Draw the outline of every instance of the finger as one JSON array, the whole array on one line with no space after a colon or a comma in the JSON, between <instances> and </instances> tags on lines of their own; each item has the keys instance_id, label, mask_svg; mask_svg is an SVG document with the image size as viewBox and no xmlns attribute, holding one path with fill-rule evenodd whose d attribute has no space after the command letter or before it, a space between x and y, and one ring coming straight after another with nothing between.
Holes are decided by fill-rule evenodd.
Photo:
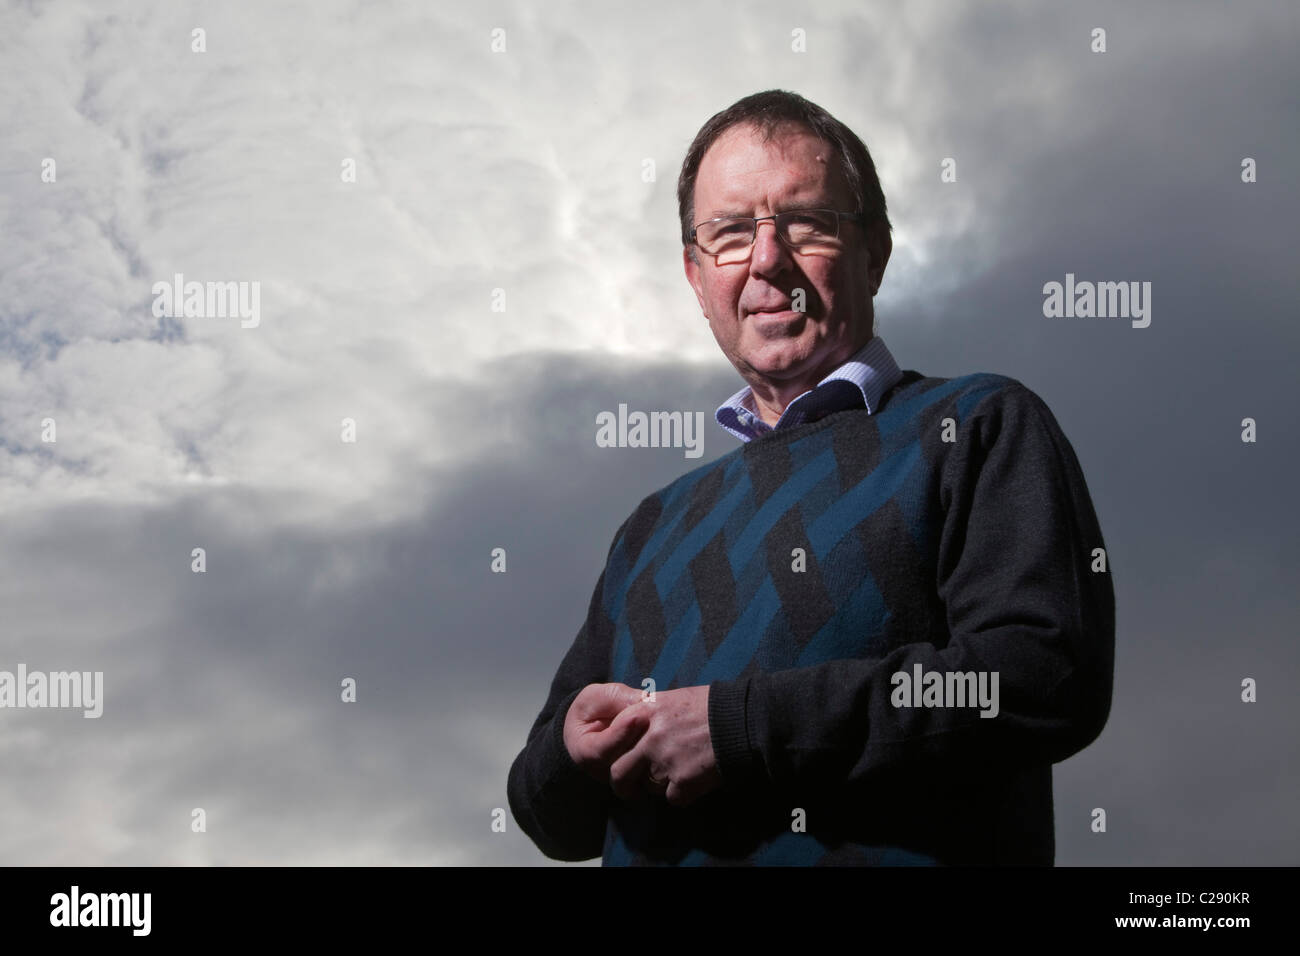
<instances>
[{"instance_id":1,"label":"finger","mask_svg":"<svg viewBox=\"0 0 1300 956\"><path fill-rule=\"evenodd\" d=\"M616 706L619 711L639 702L644 698L644 693L640 690L621 683L611 683L606 685L609 689L608 692L613 706Z\"/></svg>"},{"instance_id":2,"label":"finger","mask_svg":"<svg viewBox=\"0 0 1300 956\"><path fill-rule=\"evenodd\" d=\"M649 722L649 714L636 706L625 708L605 730L594 733L591 740L593 755L608 765L629 751L639 741Z\"/></svg>"},{"instance_id":3,"label":"finger","mask_svg":"<svg viewBox=\"0 0 1300 956\"><path fill-rule=\"evenodd\" d=\"M653 714L650 710L637 704L626 706L609 725L608 730L617 729L621 731L629 725L643 729L648 725Z\"/></svg>"},{"instance_id":4,"label":"finger","mask_svg":"<svg viewBox=\"0 0 1300 956\"><path fill-rule=\"evenodd\" d=\"M686 807L699 801L723 785L723 780L719 771L714 767L700 774L689 776L680 781L670 781L665 797L669 804L678 807Z\"/></svg>"},{"instance_id":5,"label":"finger","mask_svg":"<svg viewBox=\"0 0 1300 956\"><path fill-rule=\"evenodd\" d=\"M624 800L634 799L641 791L641 784L650 769L650 759L645 737L642 737L633 748L615 761L610 768L610 783L615 795Z\"/></svg>"},{"instance_id":6,"label":"finger","mask_svg":"<svg viewBox=\"0 0 1300 956\"><path fill-rule=\"evenodd\" d=\"M597 690L586 699L580 713L583 718L589 721L599 720L608 721L613 719L627 707L640 699L640 692L621 683L606 683L597 685Z\"/></svg>"},{"instance_id":7,"label":"finger","mask_svg":"<svg viewBox=\"0 0 1300 956\"><path fill-rule=\"evenodd\" d=\"M688 785L683 785L674 780L670 780L663 792L664 798L671 806L678 807L688 806L699 798L698 790Z\"/></svg>"}]
</instances>

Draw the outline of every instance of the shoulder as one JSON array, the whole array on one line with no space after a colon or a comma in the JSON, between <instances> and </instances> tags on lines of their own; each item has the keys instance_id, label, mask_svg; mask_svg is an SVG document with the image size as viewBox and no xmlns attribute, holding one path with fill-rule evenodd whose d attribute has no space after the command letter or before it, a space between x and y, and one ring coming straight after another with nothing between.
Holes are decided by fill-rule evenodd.
<instances>
[{"instance_id":1,"label":"shoulder","mask_svg":"<svg viewBox=\"0 0 1300 956\"><path fill-rule=\"evenodd\" d=\"M894 391L894 395L903 399L926 397L932 400L952 399L959 400L964 404L977 403L990 396L998 396L1000 400L1018 400L1024 393L1033 394L1031 390L1017 379L1002 374L987 372L975 372L954 377L927 376L913 370L905 370Z\"/></svg>"},{"instance_id":2,"label":"shoulder","mask_svg":"<svg viewBox=\"0 0 1300 956\"><path fill-rule=\"evenodd\" d=\"M888 393L879 413L882 426L890 430L911 422L918 426L927 426L936 420L953 419L959 426L977 418L999 418L1005 415L1033 415L1047 412L1047 406L1039 396L1017 379L997 373L976 372L954 377L927 376L913 370L905 370L901 379Z\"/></svg>"},{"instance_id":3,"label":"shoulder","mask_svg":"<svg viewBox=\"0 0 1300 956\"><path fill-rule=\"evenodd\" d=\"M1073 453L1061 427L1045 401L1033 390L1014 377L990 372L977 372L950 378L927 376L908 371L882 410L880 425L881 436L895 443L918 439L932 463L949 462L945 467L966 467L960 462L982 461L995 446L1007 454L1071 457Z\"/></svg>"},{"instance_id":4,"label":"shoulder","mask_svg":"<svg viewBox=\"0 0 1300 956\"><path fill-rule=\"evenodd\" d=\"M1050 416L1050 410L1041 397L1018 379L998 373L976 372L950 378L927 376L908 369L890 396L887 409L919 414L928 411L941 416L952 416L961 424L975 418L999 418L1008 415L1022 417Z\"/></svg>"}]
</instances>

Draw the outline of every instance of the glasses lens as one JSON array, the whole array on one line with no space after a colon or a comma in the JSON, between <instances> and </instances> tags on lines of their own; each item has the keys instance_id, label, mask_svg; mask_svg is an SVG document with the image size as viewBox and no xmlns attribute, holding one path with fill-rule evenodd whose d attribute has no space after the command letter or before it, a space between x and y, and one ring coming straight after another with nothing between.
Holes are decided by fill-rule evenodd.
<instances>
[{"instance_id":1,"label":"glasses lens","mask_svg":"<svg viewBox=\"0 0 1300 956\"><path fill-rule=\"evenodd\" d=\"M753 219L724 219L709 222L697 227L697 239L701 247L706 253L717 256L719 264L740 261L748 257L753 237Z\"/></svg>"},{"instance_id":2,"label":"glasses lens","mask_svg":"<svg viewBox=\"0 0 1300 956\"><path fill-rule=\"evenodd\" d=\"M748 218L714 220L700 225L696 231L697 242L705 253L715 257L718 266L743 262L750 258L755 237L755 220ZM802 210L778 214L776 224L781 241L791 248L803 249L834 248L838 246L839 218L835 212L823 210Z\"/></svg>"},{"instance_id":3,"label":"glasses lens","mask_svg":"<svg viewBox=\"0 0 1300 956\"><path fill-rule=\"evenodd\" d=\"M833 212L814 210L787 213L777 217L786 242L791 246L824 245L836 243L838 233L838 216Z\"/></svg>"},{"instance_id":4,"label":"glasses lens","mask_svg":"<svg viewBox=\"0 0 1300 956\"><path fill-rule=\"evenodd\" d=\"M733 264L747 261L750 257L753 248L752 242L746 241L742 244L735 244L716 253L716 264L721 265Z\"/></svg>"}]
</instances>

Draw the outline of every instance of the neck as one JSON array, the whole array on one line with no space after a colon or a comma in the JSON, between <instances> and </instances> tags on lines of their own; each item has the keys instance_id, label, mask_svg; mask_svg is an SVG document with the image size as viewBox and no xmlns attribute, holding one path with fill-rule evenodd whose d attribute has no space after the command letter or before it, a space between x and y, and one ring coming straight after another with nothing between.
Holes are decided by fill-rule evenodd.
<instances>
[{"instance_id":1,"label":"neck","mask_svg":"<svg viewBox=\"0 0 1300 956\"><path fill-rule=\"evenodd\" d=\"M749 382L755 411L763 422L770 426L775 427L788 405L801 395L816 387L819 383L865 346L875 335L870 331L865 338L853 345L845 352L838 353L813 372L792 382L775 382L764 380Z\"/></svg>"}]
</instances>

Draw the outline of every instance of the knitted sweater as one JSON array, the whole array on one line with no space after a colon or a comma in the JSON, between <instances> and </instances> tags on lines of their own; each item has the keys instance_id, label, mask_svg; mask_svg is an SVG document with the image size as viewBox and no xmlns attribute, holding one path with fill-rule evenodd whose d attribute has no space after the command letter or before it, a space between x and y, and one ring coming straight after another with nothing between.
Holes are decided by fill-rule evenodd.
<instances>
[{"instance_id":1,"label":"knitted sweater","mask_svg":"<svg viewBox=\"0 0 1300 956\"><path fill-rule=\"evenodd\" d=\"M1095 740L1110 714L1115 600L1099 525L1075 453L1043 400L1015 379L984 372L945 380L908 370L875 412L853 409L769 433L683 476L642 501L615 535L582 627L555 675L549 695L508 775L508 798L516 821L547 856L567 861L603 856L604 864L1051 864L1055 860L1051 768ZM640 689L649 676L658 691L707 684L709 730L723 785L686 808L659 801L624 802L574 764L561 738L568 706L586 684L616 681ZM997 691L997 707L973 706L975 676ZM968 675L966 707L952 695L954 672Z\"/></svg>"}]
</instances>

